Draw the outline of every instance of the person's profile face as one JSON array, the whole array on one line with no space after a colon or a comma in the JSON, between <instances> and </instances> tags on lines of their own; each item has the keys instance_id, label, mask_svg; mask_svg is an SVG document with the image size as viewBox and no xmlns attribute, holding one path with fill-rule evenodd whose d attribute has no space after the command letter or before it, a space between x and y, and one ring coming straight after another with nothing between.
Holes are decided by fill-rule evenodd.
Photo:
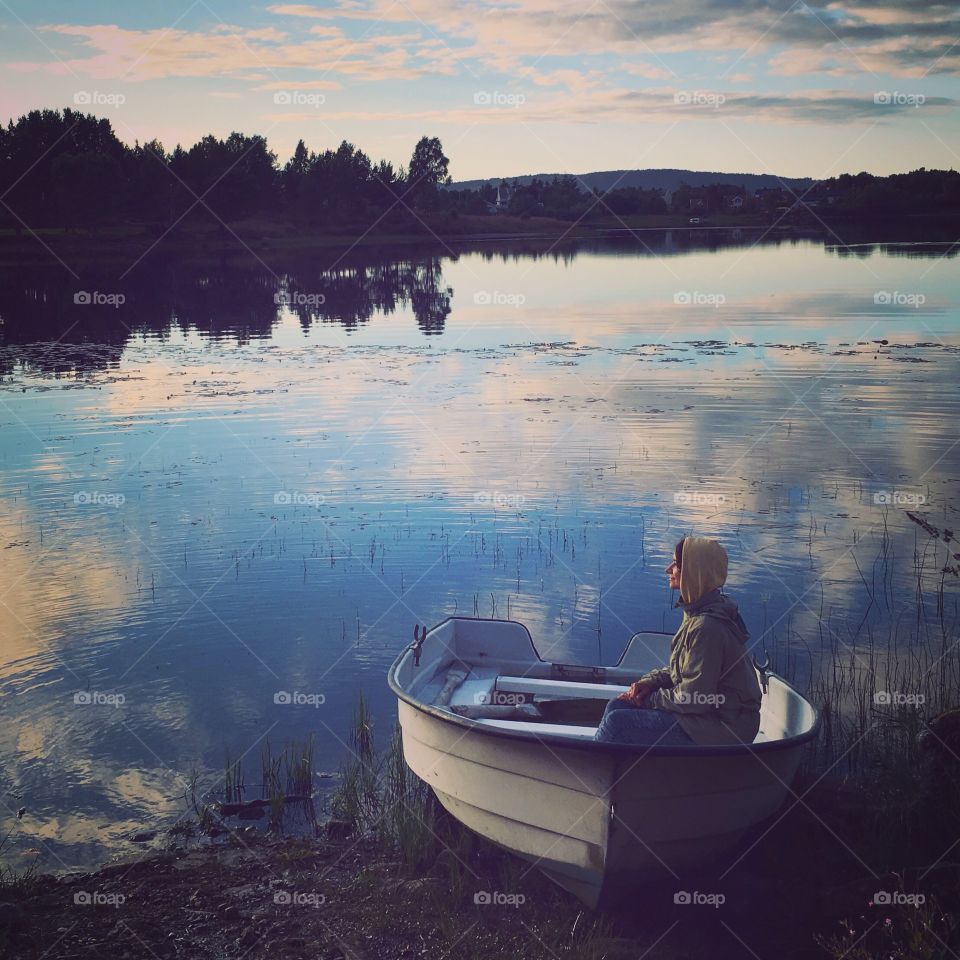
<instances>
[{"instance_id":1,"label":"person's profile face","mask_svg":"<svg viewBox=\"0 0 960 960\"><path fill-rule=\"evenodd\" d=\"M677 561L675 552L671 564L664 569L669 578L669 587L672 589L680 589L680 566Z\"/></svg>"}]
</instances>

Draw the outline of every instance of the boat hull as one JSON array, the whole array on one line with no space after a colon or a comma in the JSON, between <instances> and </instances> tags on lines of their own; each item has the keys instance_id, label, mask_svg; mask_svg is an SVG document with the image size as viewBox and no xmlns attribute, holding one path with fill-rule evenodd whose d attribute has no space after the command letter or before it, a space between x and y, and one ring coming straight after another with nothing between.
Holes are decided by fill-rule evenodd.
<instances>
[{"instance_id":1,"label":"boat hull","mask_svg":"<svg viewBox=\"0 0 960 960\"><path fill-rule=\"evenodd\" d=\"M463 729L401 700L399 714L405 759L411 770L432 788L440 803L464 825L490 841L526 859L593 909L624 884L641 881L680 879L682 873L735 847L749 829L770 816L781 806L800 759L798 750L721 757L639 756L626 759L543 743L507 740L482 730Z\"/></svg>"}]
</instances>

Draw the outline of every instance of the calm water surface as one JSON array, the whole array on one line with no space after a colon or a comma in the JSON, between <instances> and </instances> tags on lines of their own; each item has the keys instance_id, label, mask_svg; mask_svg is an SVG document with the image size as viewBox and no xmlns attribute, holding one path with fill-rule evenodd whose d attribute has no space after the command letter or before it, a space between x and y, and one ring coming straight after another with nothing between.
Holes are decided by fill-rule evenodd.
<instances>
[{"instance_id":1,"label":"calm water surface","mask_svg":"<svg viewBox=\"0 0 960 960\"><path fill-rule=\"evenodd\" d=\"M75 867L127 850L132 833L174 820L191 770L213 787L227 751L247 755L250 782L264 738L276 745L315 732L317 770L337 769L359 690L372 702L382 743L396 712L384 673L418 623L431 624L452 613L516 618L527 624L544 658L612 663L633 630L674 630L680 621L663 570L676 539L689 534L718 537L731 553L729 586L758 645L802 688L811 673L821 621L853 634L865 617L877 633L894 629L916 590L914 551L927 551L927 536L904 513L917 510L935 525L956 528L960 471L960 314L956 258L948 243L829 245L811 240L764 242L676 233L635 241L484 246L462 251L283 268L169 264L116 280L118 269L3 271L0 299L0 644L0 758L0 820L27 806L9 858L37 849L44 869ZM279 692L316 694L322 705L276 703ZM868 604L882 575L893 602ZM876 562L884 528L892 547L882 573ZM922 575L936 582L939 557L932 549Z\"/></svg>"}]
</instances>

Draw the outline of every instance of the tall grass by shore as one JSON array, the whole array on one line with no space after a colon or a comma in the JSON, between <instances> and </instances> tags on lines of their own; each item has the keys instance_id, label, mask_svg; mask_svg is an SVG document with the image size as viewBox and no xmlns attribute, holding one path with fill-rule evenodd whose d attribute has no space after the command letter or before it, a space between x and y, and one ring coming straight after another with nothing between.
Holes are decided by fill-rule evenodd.
<instances>
[{"instance_id":1,"label":"tall grass by shore","mask_svg":"<svg viewBox=\"0 0 960 960\"><path fill-rule=\"evenodd\" d=\"M940 836L960 836L960 616L955 588L960 566L951 547L952 533L924 523L918 532L913 554L915 592L911 598L896 597L891 587L892 542L885 527L881 534L878 551L870 570L860 572L867 601L849 622L836 622L832 614L824 618L821 600L818 635L811 644L794 635L787 623L784 636L767 640L780 672L801 688L821 713L821 732L806 752L798 778L798 784L837 784L864 797L862 813L865 822L884 831L882 846L889 852L894 845L906 849L921 836L935 844Z\"/></svg>"},{"instance_id":2,"label":"tall grass by shore","mask_svg":"<svg viewBox=\"0 0 960 960\"><path fill-rule=\"evenodd\" d=\"M819 787L819 801L847 834L839 840L857 848L879 874L896 877L901 891L923 886L929 893L913 911L868 929L862 922L844 919L839 932L815 935L822 956L860 960L895 958L929 960L955 956L960 925L948 906L960 869L955 847L960 841L960 671L957 600L946 589L955 575L947 538L927 532L932 543L918 542L913 556L917 587L912 608L898 608L890 589L891 545L885 529L873 567L863 578L869 600L853 627L821 615L818 642L804 642L786 626L783 637L766 636L763 641L774 653L774 668L803 690L822 713L821 736L808 748L789 802ZM383 753L374 748L373 719L362 696L353 720L353 754L343 766L341 786L333 801L334 814L349 821L359 834L374 837L415 870L441 859L446 865L451 889L461 891L467 875L467 865L480 841L442 810L430 789L405 765L399 731L395 726ZM873 611L889 615L882 633L870 620Z\"/></svg>"}]
</instances>

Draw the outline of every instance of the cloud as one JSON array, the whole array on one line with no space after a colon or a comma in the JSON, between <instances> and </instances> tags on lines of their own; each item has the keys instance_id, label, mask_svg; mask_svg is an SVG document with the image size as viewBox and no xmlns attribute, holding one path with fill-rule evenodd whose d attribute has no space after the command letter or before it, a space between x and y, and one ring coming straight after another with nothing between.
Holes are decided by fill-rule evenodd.
<instances>
[{"instance_id":1,"label":"cloud","mask_svg":"<svg viewBox=\"0 0 960 960\"><path fill-rule=\"evenodd\" d=\"M325 80L314 80L312 81L274 81L258 85L253 89L270 91L277 90L290 90L311 89L338 90L342 89L342 84L335 81Z\"/></svg>"},{"instance_id":2,"label":"cloud","mask_svg":"<svg viewBox=\"0 0 960 960\"><path fill-rule=\"evenodd\" d=\"M891 97L889 103L875 104L873 94L836 90L811 90L785 94L663 89L640 90L622 89L588 90L579 95L554 96L540 100L529 98L517 104L505 100L502 106L466 104L461 108L443 109L324 111L320 113L290 112L271 115L269 119L275 122L323 120L376 122L394 120L463 125L492 124L572 123L576 124L672 122L696 121L842 125L857 122L881 121L896 115L915 116L957 108L960 101L944 97L928 97L920 109L909 101Z\"/></svg>"},{"instance_id":3,"label":"cloud","mask_svg":"<svg viewBox=\"0 0 960 960\"><path fill-rule=\"evenodd\" d=\"M563 86L573 93L581 93L600 87L606 74L602 71L582 71L574 69L565 69L548 72L540 72L533 68L525 68L518 71L519 75L531 79L535 85L544 87Z\"/></svg>"},{"instance_id":4,"label":"cloud","mask_svg":"<svg viewBox=\"0 0 960 960\"><path fill-rule=\"evenodd\" d=\"M281 4L268 7L268 11L279 15L286 15L290 16L323 18L328 19L332 17L341 15L333 8L319 8L304 4ZM348 4L342 4L340 9L349 6Z\"/></svg>"},{"instance_id":5,"label":"cloud","mask_svg":"<svg viewBox=\"0 0 960 960\"><path fill-rule=\"evenodd\" d=\"M827 44L819 47L800 47L784 51L772 57L769 63L771 73L785 75L810 75L816 73L824 73L836 76L860 73L883 74L923 79L930 75L957 73L960 68L960 46L956 41L918 42L910 38L902 38L854 47L840 43Z\"/></svg>"},{"instance_id":6,"label":"cloud","mask_svg":"<svg viewBox=\"0 0 960 960\"><path fill-rule=\"evenodd\" d=\"M301 70L325 75L336 74L367 80L397 80L453 72L454 66L433 38L423 38L417 32L350 39L338 31L308 32L307 38L291 39L287 33L273 29L251 29L221 24L205 31L167 30L129 30L114 24L88 25L53 24L38 28L44 32L77 39L88 55L52 60L11 62L10 69L21 72L85 75L98 80L139 81L172 77L262 79L265 71L280 80L275 71Z\"/></svg>"},{"instance_id":7,"label":"cloud","mask_svg":"<svg viewBox=\"0 0 960 960\"><path fill-rule=\"evenodd\" d=\"M811 55L827 50L852 72L876 69L869 62L883 63L885 70L915 75L924 70L952 74L960 68L960 50L951 52L948 46L960 27L960 8L934 0L864 0L797 2L778 8L765 0L610 0L586 8L560 9L550 0L527 0L523 3L465 3L449 9L427 0L372 0L366 3L347 0L324 8L303 4L279 4L267 8L278 16L332 20L352 20L418 24L432 32L471 44L459 53L489 66L517 63L525 57L594 55L623 56L709 50L750 50L754 56L769 51ZM642 75L642 65L632 71Z\"/></svg>"},{"instance_id":8,"label":"cloud","mask_svg":"<svg viewBox=\"0 0 960 960\"><path fill-rule=\"evenodd\" d=\"M648 79L669 79L672 75L671 71L663 67L642 63L625 63L619 68L624 72L631 75L638 76Z\"/></svg>"},{"instance_id":9,"label":"cloud","mask_svg":"<svg viewBox=\"0 0 960 960\"><path fill-rule=\"evenodd\" d=\"M960 44L950 45L960 26L960 9L930 0L819 0L772 7L764 0L605 0L601 5L559 10L553 0L468 0L455 6L437 5L431 0L334 0L333 5L276 4L267 8L277 19L276 25L255 28L219 23L202 30L134 30L115 25L47 24L36 29L73 42L62 60L22 61L8 66L15 71L81 75L100 81L145 81L172 77L225 79L255 84L253 90L339 90L350 81L388 83L446 76L470 81L472 90L505 90L526 95L523 108L507 111L449 105L455 87L419 96L406 110L373 109L322 114L325 119L398 119L497 124L518 122L634 123L724 118L755 122L840 124L884 120L896 114L909 115L913 105L892 103L881 109L872 103L872 91L885 89L924 94L924 117L954 108L956 100L895 84L894 77L919 79L960 71ZM789 86L788 78L870 75L872 87L864 93L840 90L764 90L764 73L775 76L777 87ZM676 104L673 94L712 82L723 102ZM623 83L624 75L650 81L669 81L669 87L635 89ZM724 78L729 84L754 85L756 90L723 91ZM306 119L291 111L277 120ZM695 68L687 67L690 52L698 53Z\"/></svg>"},{"instance_id":10,"label":"cloud","mask_svg":"<svg viewBox=\"0 0 960 960\"><path fill-rule=\"evenodd\" d=\"M960 45L951 45L960 27L960 8L930 0L865 0L796 2L777 10L765 0L614 0L584 8L559 10L552 0L468 2L454 6L437 5L431 0L336 0L332 5L276 4L267 8L277 19L277 25L256 28L218 23L205 30L160 29L134 30L115 25L47 24L37 30L75 40L82 54L60 60L22 61L10 65L13 70L85 75L98 80L145 80L169 77L228 77L248 80L275 71L295 71L372 81L467 75L479 81L484 72L511 73L545 86L561 83L573 92L599 85L598 76L620 72L652 80L667 79L685 83L673 54L711 51L735 53L727 69L732 71L748 51L753 62L766 56L771 73L788 76L878 73L915 78L960 72ZM348 36L344 29L352 21L369 22L358 37ZM558 58L576 58L580 63L556 65ZM585 60L603 57L602 68Z\"/></svg>"}]
</instances>

